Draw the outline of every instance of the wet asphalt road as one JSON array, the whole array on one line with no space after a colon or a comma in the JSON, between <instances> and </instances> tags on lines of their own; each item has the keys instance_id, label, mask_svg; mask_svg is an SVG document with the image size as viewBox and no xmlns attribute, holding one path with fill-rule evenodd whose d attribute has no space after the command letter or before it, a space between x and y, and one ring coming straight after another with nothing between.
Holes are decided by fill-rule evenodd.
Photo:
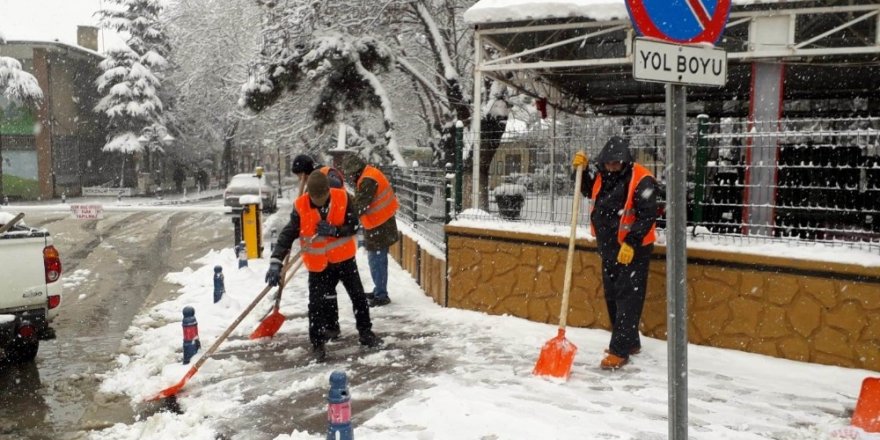
<instances>
[{"instance_id":1,"label":"wet asphalt road","mask_svg":"<svg viewBox=\"0 0 880 440\"><path fill-rule=\"evenodd\" d=\"M84 439L89 430L132 421L134 417L127 402L115 396L98 392L101 374L111 368L120 342L132 319L141 308L162 301L175 293L177 286L163 282L166 273L178 271L210 250L229 246L233 242L230 218L219 212L146 211L142 212L105 212L102 220L75 220L67 213L28 212L25 208L27 225L48 228L62 257L64 292L59 315L53 326L58 334L56 340L42 341L36 362L22 365L0 364L0 440Z\"/></svg>"}]
</instances>

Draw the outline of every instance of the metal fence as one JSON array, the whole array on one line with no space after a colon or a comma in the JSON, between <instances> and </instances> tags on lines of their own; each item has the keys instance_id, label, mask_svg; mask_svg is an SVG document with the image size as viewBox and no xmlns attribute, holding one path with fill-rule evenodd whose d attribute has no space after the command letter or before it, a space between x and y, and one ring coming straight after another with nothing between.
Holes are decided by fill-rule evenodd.
<instances>
[{"instance_id":1,"label":"metal fence","mask_svg":"<svg viewBox=\"0 0 880 440\"><path fill-rule=\"evenodd\" d=\"M880 250L880 118L807 119L754 122L735 119L714 120L705 117L702 122L692 119L688 126L688 223L692 232L710 240L727 241L783 241L801 243L818 242ZM608 139L616 135L629 139L635 159L654 173L661 187L660 200L665 194L665 122L659 118L573 118L556 125L555 130L542 123L521 131L512 130L509 124L491 164L488 182L488 205L480 212L464 213L469 218L505 220L538 224L567 224L570 220L573 190L570 161L575 151L584 150L594 158ZM579 222L586 223L588 216L585 209ZM661 211L659 226L663 227L666 221Z\"/></svg>"},{"instance_id":2,"label":"metal fence","mask_svg":"<svg viewBox=\"0 0 880 440\"><path fill-rule=\"evenodd\" d=\"M448 222L447 187L446 170L419 167L409 168L389 167L382 169L388 177L394 189L400 203L400 207L396 217L397 221L406 223L418 234L441 249L445 249L445 240L444 225Z\"/></svg>"}]
</instances>

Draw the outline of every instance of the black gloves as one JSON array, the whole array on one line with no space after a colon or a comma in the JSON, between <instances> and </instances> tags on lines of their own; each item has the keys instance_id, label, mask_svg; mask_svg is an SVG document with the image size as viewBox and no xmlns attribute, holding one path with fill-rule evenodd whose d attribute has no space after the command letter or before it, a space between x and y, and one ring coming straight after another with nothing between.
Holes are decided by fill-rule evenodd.
<instances>
[{"instance_id":1,"label":"black gloves","mask_svg":"<svg viewBox=\"0 0 880 440\"><path fill-rule=\"evenodd\" d=\"M267 271L265 278L266 283L270 286L278 286L280 282L282 266L281 262L273 259L270 264L269 268Z\"/></svg>"},{"instance_id":2,"label":"black gloves","mask_svg":"<svg viewBox=\"0 0 880 440\"><path fill-rule=\"evenodd\" d=\"M327 221L321 221L317 226L317 235L322 236L336 237L338 233L338 228L329 224Z\"/></svg>"}]
</instances>

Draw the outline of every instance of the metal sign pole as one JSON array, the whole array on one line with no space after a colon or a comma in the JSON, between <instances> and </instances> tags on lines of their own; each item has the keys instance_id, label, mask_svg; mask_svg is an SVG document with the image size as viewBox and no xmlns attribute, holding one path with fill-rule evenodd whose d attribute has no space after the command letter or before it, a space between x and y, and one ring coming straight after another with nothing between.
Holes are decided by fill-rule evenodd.
<instances>
[{"instance_id":1,"label":"metal sign pole","mask_svg":"<svg viewBox=\"0 0 880 440\"><path fill-rule=\"evenodd\" d=\"M685 87L681 85L668 84L666 88L666 114L667 134L666 139L667 157L670 164L666 178L667 186L667 308L668 384L669 440L684 440L688 439L687 313L686 209L686 169L687 165L686 136L686 100Z\"/></svg>"}]
</instances>

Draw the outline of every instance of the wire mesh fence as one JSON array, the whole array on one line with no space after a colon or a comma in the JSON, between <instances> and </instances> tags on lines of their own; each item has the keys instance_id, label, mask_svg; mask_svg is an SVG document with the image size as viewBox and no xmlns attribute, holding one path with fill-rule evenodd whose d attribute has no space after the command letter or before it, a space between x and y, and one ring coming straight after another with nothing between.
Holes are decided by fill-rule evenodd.
<instances>
[{"instance_id":1,"label":"wire mesh fence","mask_svg":"<svg viewBox=\"0 0 880 440\"><path fill-rule=\"evenodd\" d=\"M880 124L880 118L807 119L755 122L733 119L711 121L706 117L702 125L694 118L688 125L688 223L694 233L712 241L823 243L880 250ZM467 211L463 216L481 219L496 219L539 224L564 224L570 221L573 193L570 160L576 151L583 150L595 158L610 136L621 136L629 141L635 160L650 169L659 181L661 202L665 195L666 143L665 122L658 118L574 118L552 127L542 123L513 131L510 123L504 133L494 133L500 140L490 163L482 211ZM588 210L582 210L580 224L588 223ZM661 210L658 226L663 229L665 218ZM483 133L483 138L491 137L492 133Z\"/></svg>"},{"instance_id":2,"label":"wire mesh fence","mask_svg":"<svg viewBox=\"0 0 880 440\"><path fill-rule=\"evenodd\" d=\"M400 207L396 216L397 221L407 223L417 233L440 249L445 249L445 242L444 225L448 222L447 185L446 170L420 167L403 168L395 167L387 167L382 170L389 179L397 195Z\"/></svg>"}]
</instances>

